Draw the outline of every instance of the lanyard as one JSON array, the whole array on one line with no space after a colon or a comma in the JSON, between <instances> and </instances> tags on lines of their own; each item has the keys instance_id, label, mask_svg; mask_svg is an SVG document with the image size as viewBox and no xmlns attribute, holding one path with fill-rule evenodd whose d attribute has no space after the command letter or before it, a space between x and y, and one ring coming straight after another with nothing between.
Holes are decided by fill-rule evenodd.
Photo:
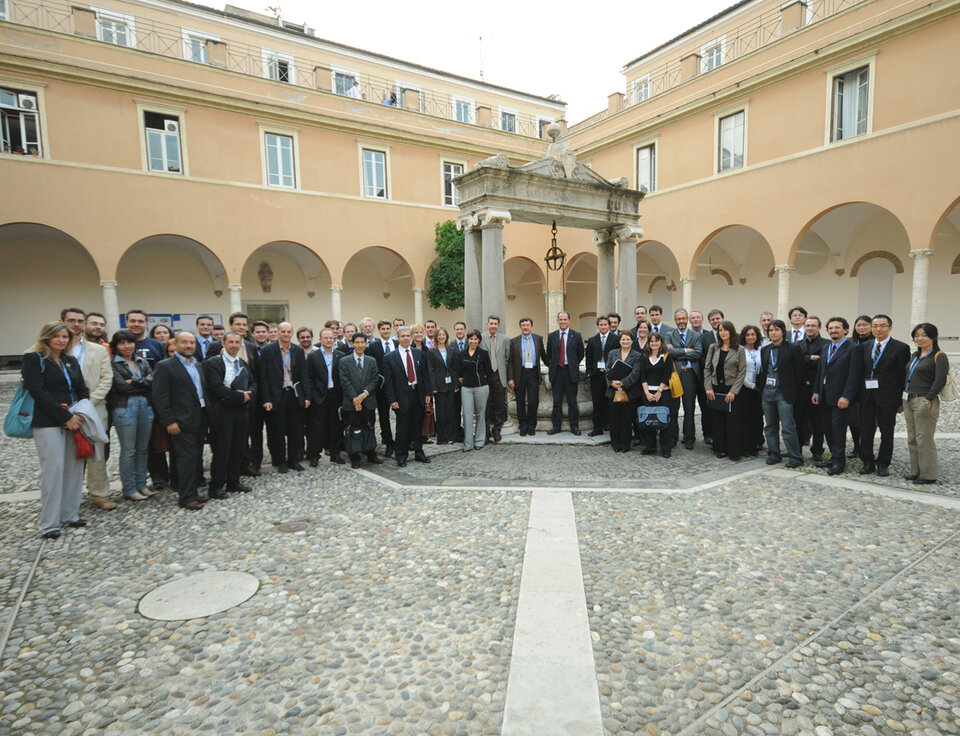
<instances>
[{"instance_id":1,"label":"lanyard","mask_svg":"<svg viewBox=\"0 0 960 736\"><path fill-rule=\"evenodd\" d=\"M447 355L446 348L438 349L442 357L445 367L447 363Z\"/></svg>"},{"instance_id":2,"label":"lanyard","mask_svg":"<svg viewBox=\"0 0 960 736\"><path fill-rule=\"evenodd\" d=\"M750 360L752 365L752 369L754 374L758 371L759 366L759 362L757 358L754 354L755 351L759 356L759 351L746 350L747 355Z\"/></svg>"},{"instance_id":3,"label":"lanyard","mask_svg":"<svg viewBox=\"0 0 960 736\"><path fill-rule=\"evenodd\" d=\"M72 400L76 398L74 392L72 385L72 381L66 364L61 356L60 367L63 372L68 385L69 392Z\"/></svg>"},{"instance_id":4,"label":"lanyard","mask_svg":"<svg viewBox=\"0 0 960 736\"><path fill-rule=\"evenodd\" d=\"M837 343L832 344L828 353L827 364L830 364L835 356L840 347L846 342L846 338Z\"/></svg>"},{"instance_id":5,"label":"lanyard","mask_svg":"<svg viewBox=\"0 0 960 736\"><path fill-rule=\"evenodd\" d=\"M909 388L912 377L914 373L919 362L926 357L929 356L933 349L932 347L931 349L919 356L914 358L911 364L908 374L907 378L906 387Z\"/></svg>"},{"instance_id":6,"label":"lanyard","mask_svg":"<svg viewBox=\"0 0 960 736\"><path fill-rule=\"evenodd\" d=\"M773 347L770 352L770 362L772 370L776 370L776 368L779 356L779 348Z\"/></svg>"}]
</instances>

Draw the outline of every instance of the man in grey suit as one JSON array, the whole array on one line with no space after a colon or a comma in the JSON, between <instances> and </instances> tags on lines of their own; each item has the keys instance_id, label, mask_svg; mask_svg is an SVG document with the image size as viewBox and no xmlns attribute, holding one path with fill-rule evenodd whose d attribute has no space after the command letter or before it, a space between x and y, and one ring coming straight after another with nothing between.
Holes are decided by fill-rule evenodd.
<instances>
[{"instance_id":1,"label":"man in grey suit","mask_svg":"<svg viewBox=\"0 0 960 736\"><path fill-rule=\"evenodd\" d=\"M481 345L489 354L492 371L489 386L489 395L485 417L486 429L486 441L500 442L502 425L507 421L506 389L508 384L509 338L505 335L499 333L500 317L492 314L487 321L488 333L481 339Z\"/></svg>"},{"instance_id":2,"label":"man in grey suit","mask_svg":"<svg viewBox=\"0 0 960 736\"><path fill-rule=\"evenodd\" d=\"M686 449L693 449L695 442L695 431L694 416L697 394L697 387L702 381L702 335L688 328L688 313L684 308L676 309L674 317L676 328L663 336L668 353L673 359L683 387L683 396L679 399L674 399L674 410L671 415L672 431L674 443L679 439L679 431L677 415L681 400L684 408L683 439Z\"/></svg>"},{"instance_id":3,"label":"man in grey suit","mask_svg":"<svg viewBox=\"0 0 960 736\"><path fill-rule=\"evenodd\" d=\"M376 359L365 355L367 339L363 332L357 332L353 337L353 352L341 357L337 364L342 395L341 414L342 424L345 428L368 427L373 433L374 415L377 407L376 390L379 384L379 376ZM366 452L369 461L373 464L383 464L373 448ZM349 453L352 468L359 468L361 463L360 453Z\"/></svg>"}]
</instances>

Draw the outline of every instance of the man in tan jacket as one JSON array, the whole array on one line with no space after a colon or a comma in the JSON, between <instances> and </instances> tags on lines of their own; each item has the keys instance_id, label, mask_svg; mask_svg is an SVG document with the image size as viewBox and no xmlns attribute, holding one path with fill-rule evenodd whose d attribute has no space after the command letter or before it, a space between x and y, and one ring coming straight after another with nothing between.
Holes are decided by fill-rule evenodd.
<instances>
[{"instance_id":1,"label":"man in tan jacket","mask_svg":"<svg viewBox=\"0 0 960 736\"><path fill-rule=\"evenodd\" d=\"M85 333L86 313L81 309L74 307L66 307L61 312L61 320L69 326L77 337L72 351L80 364L91 401L96 409L104 428L108 426L106 399L112 385L113 372L110 363L109 351L104 347L87 339ZM104 511L117 508L117 504L109 499L110 486L106 470L106 453L99 462L88 459L86 463L87 487L91 503Z\"/></svg>"}]
</instances>

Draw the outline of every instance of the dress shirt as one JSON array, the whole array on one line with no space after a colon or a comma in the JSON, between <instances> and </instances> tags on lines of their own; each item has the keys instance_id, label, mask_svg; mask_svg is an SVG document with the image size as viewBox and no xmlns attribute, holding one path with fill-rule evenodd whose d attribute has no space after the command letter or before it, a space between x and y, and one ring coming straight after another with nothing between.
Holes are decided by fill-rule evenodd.
<instances>
[{"instance_id":1,"label":"dress shirt","mask_svg":"<svg viewBox=\"0 0 960 736\"><path fill-rule=\"evenodd\" d=\"M756 388L756 379L759 371L761 359L760 349L752 350L745 348L747 360L747 369L743 384L749 388Z\"/></svg>"},{"instance_id":2,"label":"dress shirt","mask_svg":"<svg viewBox=\"0 0 960 736\"><path fill-rule=\"evenodd\" d=\"M380 340L381 342L383 351L385 355L389 354L393 349L392 340L388 338L385 340L381 338Z\"/></svg>"},{"instance_id":3,"label":"dress shirt","mask_svg":"<svg viewBox=\"0 0 960 736\"><path fill-rule=\"evenodd\" d=\"M805 337L805 333L803 329L792 329L792 335L791 342L796 343L801 341Z\"/></svg>"},{"instance_id":4,"label":"dress shirt","mask_svg":"<svg viewBox=\"0 0 960 736\"><path fill-rule=\"evenodd\" d=\"M239 353L236 359L231 357L225 352L222 353L225 367L223 385L229 388L238 374L240 373L241 369L239 365Z\"/></svg>"},{"instance_id":5,"label":"dress shirt","mask_svg":"<svg viewBox=\"0 0 960 736\"><path fill-rule=\"evenodd\" d=\"M559 340L561 351L559 361L559 366L566 366L568 362L567 357L567 330L559 330Z\"/></svg>"},{"instance_id":6,"label":"dress shirt","mask_svg":"<svg viewBox=\"0 0 960 736\"><path fill-rule=\"evenodd\" d=\"M491 369L494 373L498 371L497 348L497 342L496 342L498 333L489 334L490 345L491 343L490 357Z\"/></svg>"},{"instance_id":7,"label":"dress shirt","mask_svg":"<svg viewBox=\"0 0 960 736\"><path fill-rule=\"evenodd\" d=\"M84 366L85 343L85 339L81 337L75 344L72 349L72 354L77 360L82 371Z\"/></svg>"},{"instance_id":8,"label":"dress shirt","mask_svg":"<svg viewBox=\"0 0 960 736\"><path fill-rule=\"evenodd\" d=\"M871 364L872 366L870 374L871 379L875 374L875 366L890 340L889 334L886 339L880 342L876 342L871 351L870 356ZM877 349L879 345L879 354L877 354ZM873 358L875 354L877 358Z\"/></svg>"},{"instance_id":9,"label":"dress shirt","mask_svg":"<svg viewBox=\"0 0 960 736\"><path fill-rule=\"evenodd\" d=\"M662 326L662 322L660 325L651 325L651 332L656 332L654 333L660 334Z\"/></svg>"},{"instance_id":10,"label":"dress shirt","mask_svg":"<svg viewBox=\"0 0 960 736\"><path fill-rule=\"evenodd\" d=\"M283 370L283 388L288 388L292 387L291 378L291 358L290 351L292 348L292 342L288 347L286 351L280 346L281 361Z\"/></svg>"},{"instance_id":11,"label":"dress shirt","mask_svg":"<svg viewBox=\"0 0 960 736\"><path fill-rule=\"evenodd\" d=\"M466 346L466 344L465 340L462 341L458 340L457 343L458 348L459 352L463 352Z\"/></svg>"},{"instance_id":12,"label":"dress shirt","mask_svg":"<svg viewBox=\"0 0 960 736\"><path fill-rule=\"evenodd\" d=\"M415 365L415 361L413 361L411 348L406 348L398 347L397 349L401 352L400 358L406 375L408 364L408 356L412 365L414 365L414 374L416 377ZM417 386L417 381L410 382L408 379L408 384L411 388Z\"/></svg>"},{"instance_id":13,"label":"dress shirt","mask_svg":"<svg viewBox=\"0 0 960 736\"><path fill-rule=\"evenodd\" d=\"M201 347L201 358L206 358L212 339L208 337L207 338L201 337L198 339L198 343Z\"/></svg>"},{"instance_id":14,"label":"dress shirt","mask_svg":"<svg viewBox=\"0 0 960 736\"><path fill-rule=\"evenodd\" d=\"M532 334L528 335L522 335L521 339L522 347L522 352L523 368L534 368L536 364L535 357L536 353Z\"/></svg>"},{"instance_id":15,"label":"dress shirt","mask_svg":"<svg viewBox=\"0 0 960 736\"><path fill-rule=\"evenodd\" d=\"M192 356L188 358L183 357L179 352L174 353L188 373L194 385L201 408L205 407L205 401L203 394L200 376L196 363L196 358Z\"/></svg>"},{"instance_id":16,"label":"dress shirt","mask_svg":"<svg viewBox=\"0 0 960 736\"><path fill-rule=\"evenodd\" d=\"M328 378L327 379L327 388L329 389L333 388L334 383L333 378L333 353L332 349L329 353L321 347L320 351L326 365Z\"/></svg>"}]
</instances>

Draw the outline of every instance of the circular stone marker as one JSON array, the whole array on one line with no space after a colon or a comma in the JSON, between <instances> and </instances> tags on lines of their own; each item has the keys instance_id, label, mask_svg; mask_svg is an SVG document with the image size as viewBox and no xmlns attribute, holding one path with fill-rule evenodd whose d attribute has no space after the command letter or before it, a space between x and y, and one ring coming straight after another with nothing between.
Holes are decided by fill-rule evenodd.
<instances>
[{"instance_id":1,"label":"circular stone marker","mask_svg":"<svg viewBox=\"0 0 960 736\"><path fill-rule=\"evenodd\" d=\"M174 621L205 617L231 608L249 599L258 591L259 580L251 574L239 572L213 571L190 576L158 587L144 596L138 606L139 613L146 618L157 620Z\"/></svg>"},{"instance_id":2,"label":"circular stone marker","mask_svg":"<svg viewBox=\"0 0 960 736\"><path fill-rule=\"evenodd\" d=\"M291 522L287 522L281 523L276 526L276 530L282 533L294 533L308 530L311 527L309 523L301 521L293 521Z\"/></svg>"}]
</instances>

